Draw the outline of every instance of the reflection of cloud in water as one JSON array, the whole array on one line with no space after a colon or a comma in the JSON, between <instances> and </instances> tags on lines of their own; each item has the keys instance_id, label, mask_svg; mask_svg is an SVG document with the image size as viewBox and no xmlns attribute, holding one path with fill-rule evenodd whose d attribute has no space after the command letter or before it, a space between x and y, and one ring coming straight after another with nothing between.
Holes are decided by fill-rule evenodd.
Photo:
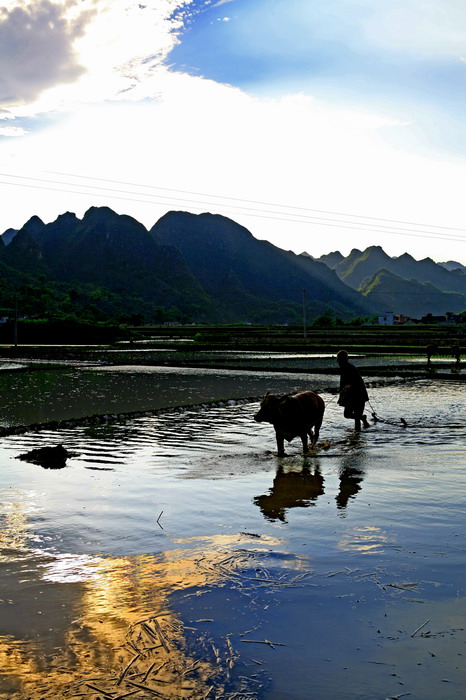
<instances>
[{"instance_id":1,"label":"reflection of cloud in water","mask_svg":"<svg viewBox=\"0 0 466 700\"><path fill-rule=\"evenodd\" d=\"M71 623L62 619L60 607L49 594L41 599L42 614L47 617L47 625L56 630L62 624L68 625L57 634L61 642L53 646L53 656L47 655L46 648L51 645L36 639L29 641L27 633L22 641L9 636L0 636L0 664L3 671L0 690L7 689L9 698L15 698L14 692L26 693L28 697L42 697L52 700L62 696L69 684L92 679L97 686L106 689L113 676L117 678L136 652L128 641L128 629L146 617L162 614L158 623L164 635L164 645L152 639L151 646L157 649L142 655L128 676L128 681L134 681L133 673L139 672L142 678L154 660L157 666L169 660L171 672L164 679L163 692L188 697L181 685L188 685L182 674L194 661L186 652L182 628L173 613L168 612L167 594L178 588L200 587L217 584L219 577L225 575L214 564L226 555L220 552L204 553L203 567L199 567L196 554L190 551L188 556L183 559L183 553L171 551L165 556L144 556L118 559L106 558L101 560L69 555L57 558L54 562L39 563L39 569L45 581L76 581L81 576L81 583L72 585L69 589L61 588L61 600L67 590L80 594L74 601L76 618ZM200 687L219 671L204 662L197 667L195 685ZM135 689L122 683L117 689L120 695ZM78 692L94 697L85 683ZM31 574L34 567L34 560L27 566ZM145 648L140 640L135 643L137 648ZM236 563L232 559L228 565L233 569Z\"/></svg>"},{"instance_id":2,"label":"reflection of cloud in water","mask_svg":"<svg viewBox=\"0 0 466 700\"><path fill-rule=\"evenodd\" d=\"M70 683L92 678L115 698L133 690L110 684L138 653L128 642L138 644L138 631L152 644L139 623L146 616L155 631L154 613L169 642L175 680L200 657L198 672L184 676L187 685L207 690L207 676L229 672L225 638L235 624L263 622L269 602L280 602L268 623L276 636L266 637L289 644L271 655L290 653L285 663L284 684L296 679L295 695L305 696L299 681L303 657L325 688L331 674L314 666L315 649L327 634L331 657L340 640L344 643L353 614L341 615L344 602L368 593L375 555L403 583L406 570L447 563L442 569L449 593L461 589L462 550L459 546L463 514L461 499L464 478L462 428L464 424L464 385L426 386L421 383L373 390L375 407L386 420L403 414L409 422L407 431L389 423L379 424L353 441L335 403L328 407L324 431L333 448L308 460L316 489L306 494L305 486L284 488L285 497L267 513L277 461L272 452L273 434L269 427L262 432L252 419L253 406L233 406L134 419L125 424L63 431L68 446L80 454L65 472L46 473L8 459L14 453L50 440L50 432L5 438L0 452L6 484L24 484L24 489L2 489L0 607L3 634L0 638L0 697L22 700L26 697L57 700ZM134 660L124 680L143 679L151 664L157 659L155 669L168 659L163 645L150 658ZM321 599L322 624L307 625L302 637L291 620L306 621L317 592ZM419 553L400 551L395 560L384 553L402 543L407 531L419 540ZM294 471L298 481L307 478L301 454L292 454L283 463L285 476ZM176 605L190 625L198 618L217 617L207 630L184 628L172 609ZM292 518L285 528L279 524L293 507L307 508L312 518ZM438 536L443 551L432 551L432 526L442 513ZM407 640L420 623L417 603L413 601ZM291 590L313 573L308 595L294 595ZM329 560L348 574L321 578ZM118 468L113 472L91 472L85 468L105 461ZM219 664L212 654L211 640L225 642ZM319 498L319 470L312 469L318 461L329 497ZM149 673L146 683L168 695L175 686L159 685ZM380 606L379 587L367 620L372 623ZM356 641L361 648L372 643L369 626ZM251 498L267 498L265 520ZM168 522L162 533L155 520L163 507ZM361 655L345 646L341 653L345 663ZM275 666L263 669L277 682L281 671ZM367 664L362 676L372 691L378 682L367 675ZM90 698L92 690L82 685L72 691ZM343 681L334 657L332 680ZM353 530L338 517L349 511ZM309 550L314 565L311 573L309 559L297 554ZM298 642L302 645L296 663L292 653ZM366 492L374 508L363 508ZM432 450L432 436L444 447ZM359 578L351 574L355 565L363 572ZM390 585L384 595L404 589ZM208 643L201 649L201 634L205 633ZM402 616L410 599L404 595ZM335 627L327 620L335 613ZM290 595L279 597L280 587ZM264 562L271 568L267 577Z\"/></svg>"},{"instance_id":3,"label":"reflection of cloud in water","mask_svg":"<svg viewBox=\"0 0 466 700\"><path fill-rule=\"evenodd\" d=\"M29 522L30 514L37 509L36 498L37 494L33 491L29 491L26 495L22 489L9 489L7 490L0 490L0 495L2 498L2 508L3 512L0 515L0 561L12 558L30 550L30 546L33 539L37 540L31 532L29 528Z\"/></svg>"},{"instance_id":4,"label":"reflection of cloud in water","mask_svg":"<svg viewBox=\"0 0 466 700\"><path fill-rule=\"evenodd\" d=\"M263 579L255 572L262 570L258 563L280 544L280 539L247 533L233 535L184 538L178 544L191 545L189 549L170 550L160 554L115 558L100 558L67 554L48 560L31 556L27 564L30 580L26 595L36 595L40 590L40 622L50 629L47 638L40 634L34 620L28 630L0 637L0 665L3 671L0 681L0 695L5 688L9 698L38 697L49 700L64 696L72 684L75 693L84 693L83 697L94 697L88 681L105 692L123 696L136 688L130 684L146 678L145 684L169 697L203 697L210 684L222 693L235 657L226 652L212 660L197 660L188 649L183 625L170 608L170 595L177 591L204 591L232 584L240 575L245 577L240 590L257 585L282 585L286 583ZM283 562L301 578L306 572L305 559L285 554ZM131 666L120 685L114 684L132 659ZM151 673L165 664L156 679ZM253 550L243 547L254 544Z\"/></svg>"},{"instance_id":5,"label":"reflection of cloud in water","mask_svg":"<svg viewBox=\"0 0 466 700\"><path fill-rule=\"evenodd\" d=\"M49 561L45 562L40 565L43 570L42 577L44 581L60 583L73 583L89 581L96 578L99 574L99 566L102 560L99 558L86 555L66 554L60 554L55 557L51 557Z\"/></svg>"},{"instance_id":6,"label":"reflection of cloud in water","mask_svg":"<svg viewBox=\"0 0 466 700\"><path fill-rule=\"evenodd\" d=\"M384 551L385 547L392 540L380 528L368 526L355 528L344 533L337 546L339 550L351 552L357 552L363 554L379 554Z\"/></svg>"},{"instance_id":7,"label":"reflection of cloud in water","mask_svg":"<svg viewBox=\"0 0 466 700\"><path fill-rule=\"evenodd\" d=\"M176 538L172 541L177 544L186 544L191 546L195 542L203 542L215 548L224 548L230 546L237 547L238 543L243 544L251 543L255 545L272 546L277 547L282 544L282 540L278 538L263 534L259 535L253 533L241 532L228 535L207 535L195 536L187 538Z\"/></svg>"}]
</instances>

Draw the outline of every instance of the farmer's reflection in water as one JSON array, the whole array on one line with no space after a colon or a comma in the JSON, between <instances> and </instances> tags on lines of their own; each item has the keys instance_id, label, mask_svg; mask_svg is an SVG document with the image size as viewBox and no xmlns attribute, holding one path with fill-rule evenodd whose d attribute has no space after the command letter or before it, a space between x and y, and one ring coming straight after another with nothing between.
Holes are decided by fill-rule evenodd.
<instances>
[{"instance_id":1,"label":"farmer's reflection in water","mask_svg":"<svg viewBox=\"0 0 466 700\"><path fill-rule=\"evenodd\" d=\"M342 511L340 515L345 518L345 510L350 499L353 499L362 488L360 484L363 480L365 474L361 467L356 465L356 459L360 464L360 456L357 460L354 455L348 455L342 462L339 475L340 481L340 487L339 492L335 498L338 509Z\"/></svg>"},{"instance_id":2,"label":"farmer's reflection in water","mask_svg":"<svg viewBox=\"0 0 466 700\"><path fill-rule=\"evenodd\" d=\"M324 494L324 479L317 464L312 472L308 462L305 461L301 471L285 471L281 464L278 468L269 494L255 497L253 502L258 506L265 517L270 520L279 520L286 523L286 510L295 507L309 507L320 495Z\"/></svg>"}]
</instances>

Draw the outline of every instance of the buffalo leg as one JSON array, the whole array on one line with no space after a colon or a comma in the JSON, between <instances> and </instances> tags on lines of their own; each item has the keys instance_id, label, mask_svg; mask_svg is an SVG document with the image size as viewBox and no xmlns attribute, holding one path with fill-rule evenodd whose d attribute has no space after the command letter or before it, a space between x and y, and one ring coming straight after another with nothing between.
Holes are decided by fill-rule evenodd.
<instances>
[{"instance_id":1,"label":"buffalo leg","mask_svg":"<svg viewBox=\"0 0 466 700\"><path fill-rule=\"evenodd\" d=\"M312 445L314 446L317 442L320 434L320 430L322 423L322 418L315 423L314 430L314 432L312 440Z\"/></svg>"},{"instance_id":2,"label":"buffalo leg","mask_svg":"<svg viewBox=\"0 0 466 700\"><path fill-rule=\"evenodd\" d=\"M283 456L285 455L284 444L284 437L282 433L278 430L276 428L276 439L278 456Z\"/></svg>"},{"instance_id":3,"label":"buffalo leg","mask_svg":"<svg viewBox=\"0 0 466 700\"><path fill-rule=\"evenodd\" d=\"M303 449L303 454L307 454L308 452L308 445L307 434L305 431L301 436L302 443Z\"/></svg>"}]
</instances>

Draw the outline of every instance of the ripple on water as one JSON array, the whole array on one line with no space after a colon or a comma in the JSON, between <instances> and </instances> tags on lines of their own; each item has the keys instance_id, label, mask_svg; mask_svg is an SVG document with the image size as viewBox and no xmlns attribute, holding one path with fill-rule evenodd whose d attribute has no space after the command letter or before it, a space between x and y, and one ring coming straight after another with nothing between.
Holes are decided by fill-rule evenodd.
<instances>
[{"instance_id":1,"label":"ripple on water","mask_svg":"<svg viewBox=\"0 0 466 700\"><path fill-rule=\"evenodd\" d=\"M48 672L58 688L68 680L98 677L110 683L108 668L117 668L116 677L135 654L120 651L129 627L155 611L168 612L162 626L174 648L187 650L184 671L197 660L211 679L219 667L235 693L256 668L264 671L263 697L306 697L311 679L318 697L346 698L371 697L400 694L395 675L402 673L407 692L424 700L438 699L442 678L449 678L455 694L462 686L455 658L465 641L460 611L453 603L464 598L464 430L464 385L422 382L371 388L371 403L383 421L356 435L332 395L323 395L328 403L320 439L330 445L303 459L298 439L289 444L286 458L276 458L273 426L253 422L256 403L139 417L120 423L11 436L1 440L0 601L3 631L0 635L0 657L12 642L16 654L0 678L0 695L7 675L12 689L35 677L37 688ZM15 459L18 454L60 441L72 454L63 470L49 470ZM429 637L412 633L430 617ZM428 683L415 675L419 658ZM245 692L254 692L255 684L249 681ZM273 650L263 640L278 643ZM60 679L53 667L62 666ZM149 667L136 669L143 676Z\"/></svg>"}]
</instances>

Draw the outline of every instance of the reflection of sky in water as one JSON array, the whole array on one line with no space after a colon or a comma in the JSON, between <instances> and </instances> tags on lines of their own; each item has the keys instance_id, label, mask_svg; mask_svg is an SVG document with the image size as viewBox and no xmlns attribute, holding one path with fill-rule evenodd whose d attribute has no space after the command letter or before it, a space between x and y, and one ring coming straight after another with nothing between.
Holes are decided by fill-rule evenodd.
<instances>
[{"instance_id":1,"label":"reflection of sky in water","mask_svg":"<svg viewBox=\"0 0 466 700\"><path fill-rule=\"evenodd\" d=\"M299 439L289 444L286 458L277 461L272 426L252 421L255 405L249 404L139 418L121 424L5 437L0 444L2 510L0 520L0 611L3 620L0 641L0 695L12 675L34 688L50 672L54 684L100 674L113 665L121 669L132 657L118 652L129 625L156 611L168 613L162 620L172 638L181 669L202 657L206 678L216 667L227 668L227 639L251 665L251 656L265 666L276 698L282 696L281 674L295 679L295 697L301 697L307 682L303 667L315 669L316 693L328 674L340 680L343 666L351 666L353 683L362 682L369 698L382 686L392 695L397 689L375 673L370 681L359 670L357 648L366 650L365 658L378 663L383 657L374 639L387 649L396 633L388 612L399 604L405 606L406 638L430 615L430 607L464 594L464 489L464 385L423 382L372 388L370 401L384 420L357 436L330 395L321 437L331 445L305 460L300 454ZM73 453L64 470L48 470L14 459L20 452L60 441ZM270 667L270 647L244 644L240 634L255 627L249 638L283 642ZM252 672L238 662L238 670L230 669L233 684ZM222 656L222 663L200 643L205 634ZM454 691L460 686L453 663L441 668L451 676ZM421 654L417 636L405 654ZM441 656L441 636L430 641ZM435 683L426 699L438 697ZM196 631L176 627L180 620ZM400 414L409 426L401 428Z\"/></svg>"}]
</instances>

